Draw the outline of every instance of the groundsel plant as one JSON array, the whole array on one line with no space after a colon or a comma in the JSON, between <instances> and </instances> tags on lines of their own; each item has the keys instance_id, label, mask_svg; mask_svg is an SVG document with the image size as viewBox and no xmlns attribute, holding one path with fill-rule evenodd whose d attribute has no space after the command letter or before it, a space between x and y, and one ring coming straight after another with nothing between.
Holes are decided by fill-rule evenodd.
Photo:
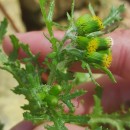
<instances>
[{"instance_id":1,"label":"groundsel plant","mask_svg":"<svg viewBox=\"0 0 130 130\"><path fill-rule=\"evenodd\" d=\"M13 89L13 92L20 95L20 94L24 95L28 102L28 103L21 107L26 111L22 114L25 120L29 120L36 124L47 122L52 122L52 125L43 125L48 130L67 130L65 123L70 123L79 125L84 126L86 130L90 129L93 130L108 130L114 128L118 130L125 130L126 126L130 128L130 119L129 112L126 114L115 113L109 114L103 112L101 105L102 89L98 83L94 80L93 74L91 70L92 68L96 69L101 70L108 75L113 82L116 82L112 74L109 69L112 59L112 55L111 48L113 44L112 38L104 35L112 31L118 27L119 23L122 19L120 14L124 11L124 5L121 5L117 8L113 7L107 17L102 20L97 16L95 14L94 10L90 4L89 7L90 13L82 16L75 20L74 17L74 0L73 0L72 4L71 13L67 13L68 23L66 26L59 25L59 24L53 21L53 15L55 2L54 0L50 0L49 9L47 12L45 7L49 4L47 0L39 0L41 10L45 24L48 30L49 35L45 34L44 35L50 42L52 45L52 52L48 54L46 58L42 63L42 65L38 62L38 58L40 54L40 52L36 55L32 54L30 50L28 45L20 42L14 35L9 35L13 46L13 50L8 57L6 56L1 49L0 56L0 68L7 71L11 73L17 81L18 85ZM95 85L94 105L92 114L79 115L75 115L74 113L77 107L73 106L72 99L76 99L87 93L87 90L78 89L75 85L76 85L75 80L76 78L75 73L70 70L71 65L75 62L80 62L82 69L86 71L89 75L91 80ZM65 32L63 39L59 40L54 36L53 26L55 26L61 30L62 28ZM1 22L0 29L0 42L1 42L6 32L7 22L6 18ZM20 48L26 53L27 57L20 60L18 58L18 54ZM46 72L50 73L46 83L43 82L41 75ZM21 61L25 66L21 66ZM65 106L69 110L65 111ZM82 100L78 102L85 103ZM69 44L65 43L69 40Z\"/></svg>"}]
</instances>

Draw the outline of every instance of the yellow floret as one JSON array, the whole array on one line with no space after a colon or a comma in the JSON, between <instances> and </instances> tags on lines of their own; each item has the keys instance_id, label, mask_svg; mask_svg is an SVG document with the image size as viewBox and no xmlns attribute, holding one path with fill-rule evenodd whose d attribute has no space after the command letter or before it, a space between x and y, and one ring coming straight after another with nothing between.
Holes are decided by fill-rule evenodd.
<instances>
[{"instance_id":1,"label":"yellow floret","mask_svg":"<svg viewBox=\"0 0 130 130\"><path fill-rule=\"evenodd\" d=\"M108 54L110 55L105 55L103 58L103 66L109 68L111 64L112 60L112 54Z\"/></svg>"},{"instance_id":2,"label":"yellow floret","mask_svg":"<svg viewBox=\"0 0 130 130\"><path fill-rule=\"evenodd\" d=\"M104 26L102 20L97 16L93 16L93 20L97 21L97 22L99 26L100 30L104 29Z\"/></svg>"},{"instance_id":3,"label":"yellow floret","mask_svg":"<svg viewBox=\"0 0 130 130\"><path fill-rule=\"evenodd\" d=\"M90 39L88 46L87 44L87 49L88 53L95 52L98 46L98 41L96 39L92 39L91 41Z\"/></svg>"}]
</instances>

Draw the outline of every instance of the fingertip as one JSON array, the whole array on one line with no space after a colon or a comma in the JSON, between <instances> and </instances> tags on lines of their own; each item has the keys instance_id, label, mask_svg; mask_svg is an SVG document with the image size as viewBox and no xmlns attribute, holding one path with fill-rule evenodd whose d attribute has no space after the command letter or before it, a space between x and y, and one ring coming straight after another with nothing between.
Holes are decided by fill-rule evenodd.
<instances>
[{"instance_id":1,"label":"fingertip","mask_svg":"<svg viewBox=\"0 0 130 130\"><path fill-rule=\"evenodd\" d=\"M35 126L31 123L33 122L27 121L23 121L17 124L17 125L10 129L13 130L32 130Z\"/></svg>"},{"instance_id":2,"label":"fingertip","mask_svg":"<svg viewBox=\"0 0 130 130\"><path fill-rule=\"evenodd\" d=\"M112 72L113 73L117 75L126 79L130 79L128 73L129 71L130 73L130 65L129 67L130 59L130 40L129 38L130 34L130 30L116 30L116 31L110 34L110 35L113 39L114 43L112 47L112 56L113 58L112 63L110 69Z\"/></svg>"}]
</instances>

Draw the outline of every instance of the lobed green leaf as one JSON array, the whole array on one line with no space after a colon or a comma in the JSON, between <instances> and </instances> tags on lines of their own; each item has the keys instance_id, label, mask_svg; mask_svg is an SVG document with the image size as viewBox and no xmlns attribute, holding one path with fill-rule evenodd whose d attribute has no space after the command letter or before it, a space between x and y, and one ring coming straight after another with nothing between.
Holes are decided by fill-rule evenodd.
<instances>
[{"instance_id":1,"label":"lobed green leaf","mask_svg":"<svg viewBox=\"0 0 130 130\"><path fill-rule=\"evenodd\" d=\"M6 31L8 23L6 18L1 22L0 27L0 45L2 41L4 37L4 34L5 36L7 29Z\"/></svg>"}]
</instances>

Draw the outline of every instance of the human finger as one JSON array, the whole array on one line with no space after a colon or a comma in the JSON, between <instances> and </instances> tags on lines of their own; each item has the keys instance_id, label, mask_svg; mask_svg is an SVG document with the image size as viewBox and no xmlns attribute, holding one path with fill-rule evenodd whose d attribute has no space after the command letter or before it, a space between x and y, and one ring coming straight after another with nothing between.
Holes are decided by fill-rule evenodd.
<instances>
[{"instance_id":1,"label":"human finger","mask_svg":"<svg viewBox=\"0 0 130 130\"><path fill-rule=\"evenodd\" d=\"M112 73L122 77L128 80L130 80L130 75L129 77L130 69L130 64L129 66L130 62L130 37L129 39L130 34L130 30L117 30L109 34L106 35L112 37L113 41L112 52L112 56L113 58L112 63L110 69L112 72ZM78 62L75 66L75 62L74 64L71 68L71 70L76 71L85 71L83 70L82 70L80 62L79 64Z\"/></svg>"},{"instance_id":2,"label":"human finger","mask_svg":"<svg viewBox=\"0 0 130 130\"><path fill-rule=\"evenodd\" d=\"M35 127L32 123L31 121L23 121L17 124L17 125L10 129L13 130L33 130Z\"/></svg>"},{"instance_id":3,"label":"human finger","mask_svg":"<svg viewBox=\"0 0 130 130\"><path fill-rule=\"evenodd\" d=\"M129 66L130 62L130 37L129 39L130 34L130 30L117 30L109 35L113 38L114 44L112 48L112 55L113 59L110 69L113 73L127 80L130 80L130 75L129 77L130 69L130 64Z\"/></svg>"},{"instance_id":4,"label":"human finger","mask_svg":"<svg viewBox=\"0 0 130 130\"><path fill-rule=\"evenodd\" d=\"M113 38L114 45L112 47L112 51L113 59L112 64L110 68L113 73L129 80L130 78L130 76L128 76L128 72L130 72L130 68L129 64L130 60L130 41L129 37L130 33L130 30L118 30L109 34L107 34ZM43 61L46 56L50 51L51 53L51 45L47 39L43 36L42 32L28 32L30 33L18 34L17 35L17 36L20 40L21 41L29 44L31 51L35 54L39 53L40 51L40 58L39 56L40 61ZM3 42L3 47L6 53L9 54L12 50L12 49L9 38L5 38ZM71 68L72 71L82 71L80 63L75 63ZM60 39L63 37L64 33L59 31L57 32L55 32L55 36ZM21 50L20 53L20 57L25 57L25 55Z\"/></svg>"},{"instance_id":5,"label":"human finger","mask_svg":"<svg viewBox=\"0 0 130 130\"><path fill-rule=\"evenodd\" d=\"M102 99L102 104L104 112L106 112L110 113L118 110L122 108L121 107L123 104L126 108L130 107L130 86L129 88L130 81L128 81L124 79L117 76L116 77L117 82L116 84L111 82L107 75L104 76L99 78L98 77L97 81L102 87L103 88ZM95 94L95 85L91 82L87 83L86 83L79 85L81 86L76 87L76 89L83 89L87 91L86 94L78 98L78 100L75 100L74 103L77 107L75 113L76 114L84 114L91 113L93 111L94 101L93 95ZM76 105L76 101L77 101L78 105Z\"/></svg>"},{"instance_id":6,"label":"human finger","mask_svg":"<svg viewBox=\"0 0 130 130\"><path fill-rule=\"evenodd\" d=\"M15 34L16 36L19 40L21 42L29 45L30 49L33 54L38 54L40 51L39 61L42 62L46 56L46 55L52 51L51 47L51 43L47 40L43 34L43 32L41 31L32 31L34 32L20 33ZM6 53L7 54L9 55L12 51L13 49L10 38L8 36L4 38L3 43L3 48ZM55 37L58 37L56 38L61 39L63 35L63 32L58 31L55 33ZM26 54L21 50L19 50L19 57L20 59L26 57Z\"/></svg>"}]
</instances>

